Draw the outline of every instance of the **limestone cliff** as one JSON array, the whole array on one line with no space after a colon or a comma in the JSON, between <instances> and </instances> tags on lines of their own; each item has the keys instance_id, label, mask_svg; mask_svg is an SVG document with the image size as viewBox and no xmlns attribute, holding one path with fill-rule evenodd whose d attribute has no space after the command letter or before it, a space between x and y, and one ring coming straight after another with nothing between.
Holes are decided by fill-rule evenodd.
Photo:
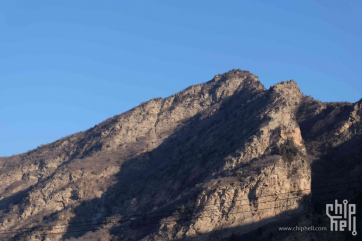
<instances>
[{"instance_id":1,"label":"limestone cliff","mask_svg":"<svg viewBox=\"0 0 362 241\"><path fill-rule=\"evenodd\" d=\"M299 240L297 234L277 233L274 223L314 223L316 218L306 218L312 211L315 203L323 202L320 197L333 198L337 193L348 199L357 196L358 186L349 184L323 189L331 192L322 195L316 188L356 180L362 173L361 165L362 103L324 103L303 95L294 80L276 84L267 91L256 76L247 71L233 70L221 75L217 75L207 83L193 86L165 99L157 98L144 103L120 115L114 116L86 131L74 134L20 155L0 158L0 239L6 240L221 240L236 237L249 237L264 240L269 237L290 240ZM354 192L342 191L352 187ZM342 233L338 240L348 237ZM262 228L265 232L253 234Z\"/></svg>"}]
</instances>

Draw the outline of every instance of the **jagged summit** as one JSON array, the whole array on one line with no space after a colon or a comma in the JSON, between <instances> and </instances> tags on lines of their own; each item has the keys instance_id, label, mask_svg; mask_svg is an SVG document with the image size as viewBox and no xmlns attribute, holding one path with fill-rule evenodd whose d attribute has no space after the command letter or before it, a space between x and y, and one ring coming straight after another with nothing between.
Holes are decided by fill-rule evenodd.
<instances>
[{"instance_id":1,"label":"jagged summit","mask_svg":"<svg viewBox=\"0 0 362 241\"><path fill-rule=\"evenodd\" d=\"M278 93L281 95L285 95L288 93L296 97L297 95L299 99L302 95L302 93L296 82L293 80L289 80L291 81L283 81L276 84L270 87L269 91L273 92Z\"/></svg>"},{"instance_id":2,"label":"jagged summit","mask_svg":"<svg viewBox=\"0 0 362 241\"><path fill-rule=\"evenodd\" d=\"M256 76L248 71L244 70L237 69L233 69L229 71L222 74L217 74L213 79L213 81L223 81L234 78L245 79L249 77L254 80L258 80L257 76Z\"/></svg>"},{"instance_id":3,"label":"jagged summit","mask_svg":"<svg viewBox=\"0 0 362 241\"><path fill-rule=\"evenodd\" d=\"M147 101L128 111L108 119L86 131L77 133L23 154L0 159L0 232L15 240L27 239L34 240L136 240L148 241L169 240L224 240L236 235L241 239L250 240L258 238L265 240L272 231L279 241L292 233L279 236L273 228L275 221L296 225L300 220L304 226L312 226L317 220L300 216L314 211L309 201L318 197L310 191L316 186L346 183L348 177L357 179L361 175L362 103L329 105L303 95L294 80L281 82L266 90L256 76L247 71L232 70L221 75L217 75L207 83L191 86L165 99L157 98ZM325 240L344 240L340 235L330 236L324 232ZM253 234L259 227L263 228L264 234ZM335 197L332 195L324 194L322 198ZM287 198L279 196L288 193ZM352 193L343 198L351 198ZM316 237L305 236L309 240Z\"/></svg>"}]
</instances>

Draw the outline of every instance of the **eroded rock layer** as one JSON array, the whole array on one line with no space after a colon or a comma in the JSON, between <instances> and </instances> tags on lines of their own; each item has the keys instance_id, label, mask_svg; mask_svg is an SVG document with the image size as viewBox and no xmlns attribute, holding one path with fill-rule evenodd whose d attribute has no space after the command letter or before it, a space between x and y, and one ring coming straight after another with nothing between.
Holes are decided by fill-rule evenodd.
<instances>
[{"instance_id":1,"label":"eroded rock layer","mask_svg":"<svg viewBox=\"0 0 362 241\"><path fill-rule=\"evenodd\" d=\"M297 240L298 234L277 233L274 223L293 223L314 224L316 217L325 222L325 217L312 214L316 203L320 203L339 194L346 198L359 198L359 188L353 180L358 180L361 175L362 144L362 103L324 103L302 94L295 81L281 82L266 90L255 75L247 71L232 70L204 84L192 86L170 97L152 99L120 115L114 116L86 131L74 134L20 155L0 158L0 239L9 240L219 240L243 237L264 240L271 237L287 240ZM319 237L328 240L343 240L349 236L343 234ZM314 232L300 237L307 239L318 238Z\"/></svg>"}]
</instances>

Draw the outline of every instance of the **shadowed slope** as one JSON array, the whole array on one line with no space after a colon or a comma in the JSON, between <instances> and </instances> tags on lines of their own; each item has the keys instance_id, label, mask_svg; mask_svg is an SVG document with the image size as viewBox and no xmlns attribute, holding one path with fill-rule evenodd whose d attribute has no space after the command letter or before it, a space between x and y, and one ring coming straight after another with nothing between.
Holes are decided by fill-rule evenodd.
<instances>
[{"instance_id":1,"label":"shadowed slope","mask_svg":"<svg viewBox=\"0 0 362 241\"><path fill-rule=\"evenodd\" d=\"M357 177L361 174L358 146L361 134L361 103L326 104L302 95L295 81L282 82L266 90L255 76L246 71L233 70L223 75L219 75L205 84L192 86L179 93L165 99L157 98L144 103L122 114L109 119L84 132L75 134L21 155L1 159L1 179L2 232L19 229L15 234L15 239L28 236L56 239L103 240L208 240L229 238L233 235L252 235L260 227L274 226L274 222L300 222L310 210L311 206L302 203L311 200L317 201L310 190L318 184L327 184L326 180L331 180L335 183L346 180L346 174ZM332 170L327 174L323 173L325 158L329 153L336 153L328 164ZM352 161L345 165L337 165L346 154ZM38 226L51 226L52 230ZM24 231L18 228L32 228Z\"/></svg>"}]
</instances>

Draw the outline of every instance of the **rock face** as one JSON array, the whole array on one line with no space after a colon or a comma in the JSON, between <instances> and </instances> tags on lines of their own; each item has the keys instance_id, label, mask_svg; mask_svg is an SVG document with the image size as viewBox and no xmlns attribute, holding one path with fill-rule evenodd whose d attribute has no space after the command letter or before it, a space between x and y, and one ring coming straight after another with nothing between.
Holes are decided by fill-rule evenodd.
<instances>
[{"instance_id":1,"label":"rock face","mask_svg":"<svg viewBox=\"0 0 362 241\"><path fill-rule=\"evenodd\" d=\"M218 240L239 238L292 240L317 238L313 234L277 233L276 223L314 224L316 215L313 204L327 202L338 194L345 198L359 198L358 187L350 180L357 180L362 173L361 163L362 157L362 100L356 103L322 103L302 94L295 81L280 82L267 91L255 75L247 71L232 70L203 84L192 86L170 97L152 99L122 114L109 119L84 132L77 133L20 155L0 158L0 240ZM349 236L342 233L336 236L322 236L327 240L343 240ZM321 186L328 194L321 192Z\"/></svg>"}]
</instances>

